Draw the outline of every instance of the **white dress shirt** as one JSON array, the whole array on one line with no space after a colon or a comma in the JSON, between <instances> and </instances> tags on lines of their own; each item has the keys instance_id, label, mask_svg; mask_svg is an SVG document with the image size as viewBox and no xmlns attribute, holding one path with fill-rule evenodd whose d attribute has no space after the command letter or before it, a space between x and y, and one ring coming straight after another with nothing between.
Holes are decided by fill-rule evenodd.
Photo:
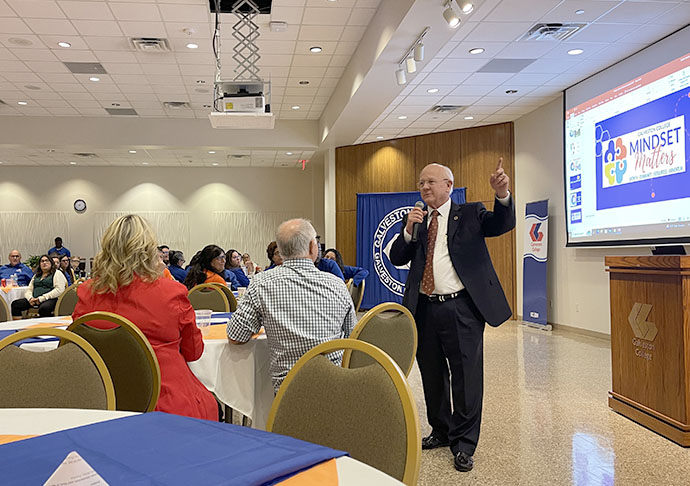
<instances>
[{"instance_id":1,"label":"white dress shirt","mask_svg":"<svg viewBox=\"0 0 690 486\"><path fill-rule=\"evenodd\" d=\"M458 292L465 288L454 268L450 256L448 246L448 219L451 207L451 200L449 199L437 209L438 213L438 227L433 258L434 289L432 294L441 295L446 295ZM506 207L509 203L510 193L504 198L496 198L500 203ZM405 229L402 233L407 244L411 241L411 235ZM431 220L432 208L427 207L427 229ZM423 293L420 285L419 293Z\"/></svg>"}]
</instances>

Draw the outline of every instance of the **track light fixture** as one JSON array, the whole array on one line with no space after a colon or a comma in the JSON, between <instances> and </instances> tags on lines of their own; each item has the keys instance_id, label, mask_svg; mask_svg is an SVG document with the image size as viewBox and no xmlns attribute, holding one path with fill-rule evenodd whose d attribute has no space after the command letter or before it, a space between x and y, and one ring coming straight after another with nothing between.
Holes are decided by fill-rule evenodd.
<instances>
[{"instance_id":1,"label":"track light fixture","mask_svg":"<svg viewBox=\"0 0 690 486\"><path fill-rule=\"evenodd\" d=\"M396 70L396 74L397 84L399 85L403 85L407 82L405 70L401 65L398 67L400 68Z\"/></svg>"},{"instance_id":2,"label":"track light fixture","mask_svg":"<svg viewBox=\"0 0 690 486\"><path fill-rule=\"evenodd\" d=\"M458 2L458 6L459 6L461 12L466 15L472 12L474 8L474 4L469 0L462 0Z\"/></svg>"},{"instance_id":3,"label":"track light fixture","mask_svg":"<svg viewBox=\"0 0 690 486\"><path fill-rule=\"evenodd\" d=\"M423 39L430 29L431 28L427 26L414 42L410 48L405 53L398 63L398 68L396 71L396 76L398 85L403 85L407 82L405 70L406 72L411 74L417 71L416 63L423 61L424 55L424 50Z\"/></svg>"},{"instance_id":4,"label":"track light fixture","mask_svg":"<svg viewBox=\"0 0 690 486\"><path fill-rule=\"evenodd\" d=\"M452 2L449 2L447 8L443 11L443 16L446 21L451 28L457 28L460 23L460 19L458 15L457 15L452 7Z\"/></svg>"},{"instance_id":5,"label":"track light fixture","mask_svg":"<svg viewBox=\"0 0 690 486\"><path fill-rule=\"evenodd\" d=\"M456 28L461 24L460 15L469 15L474 9L474 2L471 0L448 0L445 4L445 9L443 12L443 17L451 28Z\"/></svg>"}]
</instances>

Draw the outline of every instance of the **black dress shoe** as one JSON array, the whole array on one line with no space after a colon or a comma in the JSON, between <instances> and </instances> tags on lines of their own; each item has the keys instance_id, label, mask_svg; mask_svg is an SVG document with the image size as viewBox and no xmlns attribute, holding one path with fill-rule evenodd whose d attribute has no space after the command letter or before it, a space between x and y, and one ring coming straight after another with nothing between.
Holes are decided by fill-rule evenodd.
<instances>
[{"instance_id":1,"label":"black dress shoe","mask_svg":"<svg viewBox=\"0 0 690 486\"><path fill-rule=\"evenodd\" d=\"M463 472L467 472L473 469L473 457L465 452L458 452L454 458L454 463L456 470Z\"/></svg>"},{"instance_id":2,"label":"black dress shoe","mask_svg":"<svg viewBox=\"0 0 690 486\"><path fill-rule=\"evenodd\" d=\"M422 439L422 449L432 449L440 447L445 447L450 445L448 439L442 439L432 434Z\"/></svg>"}]
</instances>

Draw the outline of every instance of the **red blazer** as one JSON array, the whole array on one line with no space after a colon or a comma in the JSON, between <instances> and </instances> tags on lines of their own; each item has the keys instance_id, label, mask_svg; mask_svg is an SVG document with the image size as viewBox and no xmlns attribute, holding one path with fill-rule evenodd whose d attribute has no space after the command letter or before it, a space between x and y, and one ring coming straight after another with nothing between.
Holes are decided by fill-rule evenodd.
<instances>
[{"instance_id":1,"label":"red blazer","mask_svg":"<svg viewBox=\"0 0 690 486\"><path fill-rule=\"evenodd\" d=\"M78 302L72 315L73 319L94 311L109 311L121 315L136 324L150 342L156 354L161 370L161 393L155 410L175 414L218 421L218 410L216 402L212 394L196 377L186 363L201 358L204 347L201 333L196 325L194 311L187 297L187 290L182 284L162 277L152 283L145 283L136 276L132 284L120 288L117 293L94 294L91 290L92 279L87 281L78 287ZM101 328L113 327L109 322L94 321L88 325Z\"/></svg>"}]
</instances>

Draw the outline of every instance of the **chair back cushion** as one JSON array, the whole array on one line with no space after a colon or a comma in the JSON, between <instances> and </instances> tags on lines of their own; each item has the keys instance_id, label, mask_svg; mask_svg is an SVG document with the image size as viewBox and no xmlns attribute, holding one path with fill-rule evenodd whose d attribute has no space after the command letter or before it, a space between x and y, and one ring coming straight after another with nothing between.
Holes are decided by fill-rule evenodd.
<instances>
[{"instance_id":1,"label":"chair back cushion","mask_svg":"<svg viewBox=\"0 0 690 486\"><path fill-rule=\"evenodd\" d=\"M404 414L400 396L387 372L377 364L357 369L345 369L335 365L325 355L318 355L304 364L286 389L276 413L271 431L348 452L354 458L399 479L403 478L406 463L407 433Z\"/></svg>"},{"instance_id":2,"label":"chair back cushion","mask_svg":"<svg viewBox=\"0 0 690 486\"><path fill-rule=\"evenodd\" d=\"M59 300L57 304L54 312L55 316L63 316L72 315L75 307L78 301L77 289L77 285L73 285L67 288Z\"/></svg>"},{"instance_id":3,"label":"chair back cushion","mask_svg":"<svg viewBox=\"0 0 690 486\"><path fill-rule=\"evenodd\" d=\"M62 408L107 409L107 396L102 377L93 361L83 350L73 343L67 343L59 348L50 351L40 352L28 351L11 344L0 350L0 408Z\"/></svg>"},{"instance_id":4,"label":"chair back cushion","mask_svg":"<svg viewBox=\"0 0 690 486\"><path fill-rule=\"evenodd\" d=\"M86 339L97 351L103 359L110 373L115 390L117 410L141 412L147 411L154 394L154 371L151 367L148 355L149 351L140 345L133 335L121 326L109 329L98 329L83 323L69 329Z\"/></svg>"},{"instance_id":5,"label":"chair back cushion","mask_svg":"<svg viewBox=\"0 0 690 486\"><path fill-rule=\"evenodd\" d=\"M5 298L0 297L0 322L3 322L12 320L11 311L7 303L4 299Z\"/></svg>"},{"instance_id":6,"label":"chair back cushion","mask_svg":"<svg viewBox=\"0 0 690 486\"><path fill-rule=\"evenodd\" d=\"M227 300L220 289L214 288L203 288L201 289L191 290L188 296L191 304L195 310L204 309L209 309L215 312L229 312L229 306Z\"/></svg>"},{"instance_id":7,"label":"chair back cushion","mask_svg":"<svg viewBox=\"0 0 690 486\"><path fill-rule=\"evenodd\" d=\"M409 370L415 358L416 350L415 336L413 326L406 314L399 312L377 313L363 328L357 339L373 344L388 354L405 373ZM349 368L357 368L367 366L374 363L374 359L364 353L357 351L352 351Z\"/></svg>"}]
</instances>

